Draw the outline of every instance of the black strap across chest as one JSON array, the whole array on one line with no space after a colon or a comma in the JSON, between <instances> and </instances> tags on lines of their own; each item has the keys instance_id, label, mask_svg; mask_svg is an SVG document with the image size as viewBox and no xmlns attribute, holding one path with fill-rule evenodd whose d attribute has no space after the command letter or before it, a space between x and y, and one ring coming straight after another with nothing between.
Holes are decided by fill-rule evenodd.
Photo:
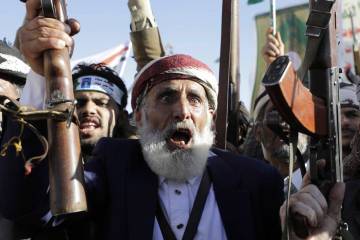
<instances>
[{"instance_id":1,"label":"black strap across chest","mask_svg":"<svg viewBox=\"0 0 360 240\"><path fill-rule=\"evenodd\" d=\"M195 237L197 230L204 208L206 201L211 185L211 181L207 170L206 169L202 178L191 212L189 218L182 240L191 240ZM160 227L162 235L165 240L177 240L166 218L161 206L160 202L160 198L158 198L157 205L156 213L156 217Z\"/></svg>"}]
</instances>

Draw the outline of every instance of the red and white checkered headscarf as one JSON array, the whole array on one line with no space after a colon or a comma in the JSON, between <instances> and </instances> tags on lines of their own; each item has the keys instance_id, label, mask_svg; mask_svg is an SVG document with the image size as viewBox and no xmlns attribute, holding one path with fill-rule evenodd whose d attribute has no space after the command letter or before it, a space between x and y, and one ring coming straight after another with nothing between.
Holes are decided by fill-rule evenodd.
<instances>
[{"instance_id":1,"label":"red and white checkered headscarf","mask_svg":"<svg viewBox=\"0 0 360 240\"><path fill-rule=\"evenodd\" d=\"M135 79L135 83L132 92L132 101L131 99L132 108L135 110L141 102L143 98L153 86L163 81L177 79L192 80L200 84L204 87L211 108L216 109L217 105L218 83L214 74L207 65L196 59L195 59L188 55L176 54L175 55L167 56L154 60L147 64L138 74Z\"/></svg>"}]
</instances>

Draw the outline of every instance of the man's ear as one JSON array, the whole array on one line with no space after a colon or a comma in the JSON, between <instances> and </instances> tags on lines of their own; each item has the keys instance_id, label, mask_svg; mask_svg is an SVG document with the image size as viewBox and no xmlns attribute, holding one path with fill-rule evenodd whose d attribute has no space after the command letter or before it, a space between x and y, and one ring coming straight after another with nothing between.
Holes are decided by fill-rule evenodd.
<instances>
[{"instance_id":1,"label":"man's ear","mask_svg":"<svg viewBox=\"0 0 360 240\"><path fill-rule=\"evenodd\" d=\"M260 122L256 121L255 120L254 129L255 139L259 142L261 143L261 127L262 127Z\"/></svg>"},{"instance_id":2,"label":"man's ear","mask_svg":"<svg viewBox=\"0 0 360 240\"><path fill-rule=\"evenodd\" d=\"M211 116L212 120L211 129L215 131L216 129L216 111L212 109L209 109L209 112Z\"/></svg>"},{"instance_id":3,"label":"man's ear","mask_svg":"<svg viewBox=\"0 0 360 240\"><path fill-rule=\"evenodd\" d=\"M138 108L137 110L135 110L134 114L136 125L137 126L141 127L141 124L142 120L141 122L142 116L141 112Z\"/></svg>"}]
</instances>

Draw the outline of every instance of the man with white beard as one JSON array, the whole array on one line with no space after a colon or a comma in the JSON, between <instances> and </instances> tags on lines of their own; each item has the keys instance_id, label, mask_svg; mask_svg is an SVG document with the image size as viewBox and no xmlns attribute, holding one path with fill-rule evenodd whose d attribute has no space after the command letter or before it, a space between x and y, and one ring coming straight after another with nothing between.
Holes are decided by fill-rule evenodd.
<instances>
[{"instance_id":1,"label":"man with white beard","mask_svg":"<svg viewBox=\"0 0 360 240\"><path fill-rule=\"evenodd\" d=\"M142 141L126 139L104 138L97 144L92 157L87 163L84 170L86 191L89 211L87 217L95 220L100 231L99 239L194 239L201 240L214 239L279 240L281 236L279 211L283 197L281 176L274 168L262 162L232 154L212 147L218 88L216 78L207 65L187 55L172 55L152 61L143 68L136 77L132 93L132 104L136 124ZM29 176L25 176L23 157L10 147L6 156L0 157L0 212L21 225L30 233L55 228L59 229L73 224L74 219L53 216L49 210L48 193L48 164L46 160L34 168ZM336 230L342 197L343 188L335 187L330 197L329 208L325 199L316 187L310 184L306 186L291 199L290 204L292 211L304 215L309 224L308 229L315 239L330 239ZM41 40L34 38L38 52L36 61L29 62L32 68L43 72L42 52L51 49L61 49L72 46L72 41L68 34L70 29L57 21L39 17L34 22L52 30ZM25 129L22 135L23 154L28 157L38 155L41 151L31 132ZM4 142L19 134L20 128L9 121L9 129L4 137ZM317 238L321 235L327 238Z\"/></svg>"}]
</instances>

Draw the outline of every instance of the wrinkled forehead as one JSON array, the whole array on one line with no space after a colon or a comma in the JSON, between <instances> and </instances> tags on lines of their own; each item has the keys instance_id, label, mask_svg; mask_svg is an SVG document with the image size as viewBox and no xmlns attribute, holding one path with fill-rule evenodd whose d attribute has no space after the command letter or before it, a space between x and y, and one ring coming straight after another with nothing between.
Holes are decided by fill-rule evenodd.
<instances>
[{"instance_id":1,"label":"wrinkled forehead","mask_svg":"<svg viewBox=\"0 0 360 240\"><path fill-rule=\"evenodd\" d=\"M152 88L150 90L148 94L149 96L158 94L165 91L170 90L168 91L179 92L184 91L189 92L196 93L206 98L206 92L203 86L197 82L192 80L176 79L172 80L169 80L161 82L157 84Z\"/></svg>"}]
</instances>

